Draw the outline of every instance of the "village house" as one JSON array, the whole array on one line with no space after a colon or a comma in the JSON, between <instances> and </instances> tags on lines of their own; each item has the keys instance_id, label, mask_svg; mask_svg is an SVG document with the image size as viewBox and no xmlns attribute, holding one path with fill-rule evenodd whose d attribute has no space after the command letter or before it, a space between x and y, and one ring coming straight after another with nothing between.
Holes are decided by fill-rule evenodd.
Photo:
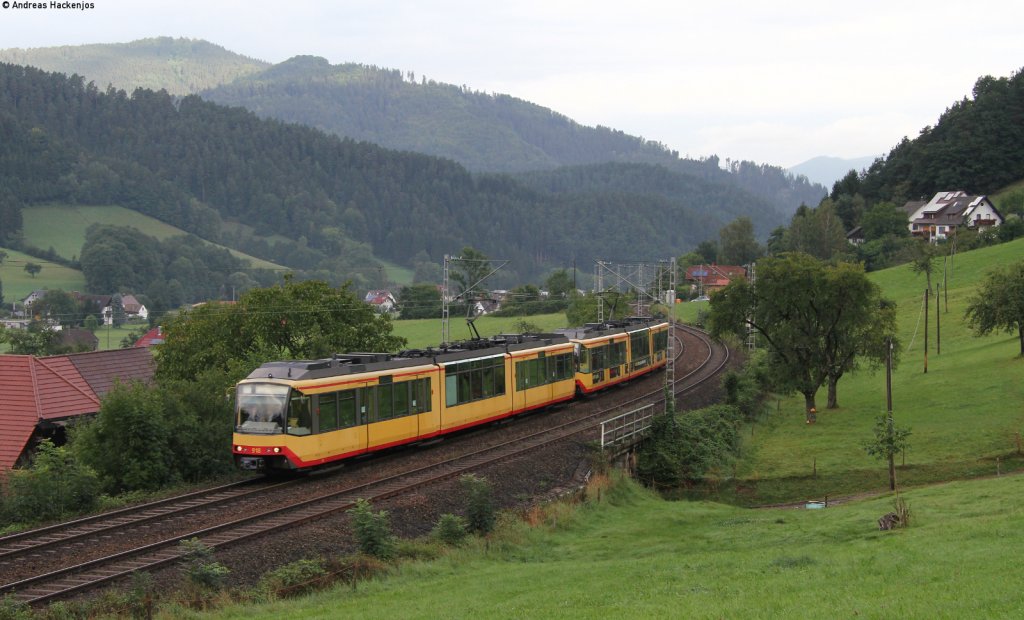
<instances>
[{"instance_id":1,"label":"village house","mask_svg":"<svg viewBox=\"0 0 1024 620\"><path fill-rule=\"evenodd\" d=\"M691 291L699 297L705 297L714 291L726 287L734 278L746 278L746 267L740 266L705 264L688 266L684 278L690 285Z\"/></svg>"},{"instance_id":2,"label":"village house","mask_svg":"<svg viewBox=\"0 0 1024 620\"><path fill-rule=\"evenodd\" d=\"M364 301L372 306L379 313L384 313L391 312L397 304L397 302L391 291L380 289L378 290L370 290L365 294Z\"/></svg>"},{"instance_id":3,"label":"village house","mask_svg":"<svg viewBox=\"0 0 1024 620\"><path fill-rule=\"evenodd\" d=\"M145 347L54 356L40 357L28 355L0 355L0 437L0 472L26 462L32 450L41 440L49 438L59 445L63 444L65 424L76 418L95 414L99 411L101 398L112 389L116 381L151 381L155 368L152 353Z\"/></svg>"},{"instance_id":4,"label":"village house","mask_svg":"<svg viewBox=\"0 0 1024 620\"><path fill-rule=\"evenodd\" d=\"M958 229L962 227L973 230L980 230L1001 225L1005 219L986 196L972 196L963 191L938 192L930 201L912 201L905 204L904 209L908 215L908 228L913 236L925 239L933 243L955 235Z\"/></svg>"}]
</instances>

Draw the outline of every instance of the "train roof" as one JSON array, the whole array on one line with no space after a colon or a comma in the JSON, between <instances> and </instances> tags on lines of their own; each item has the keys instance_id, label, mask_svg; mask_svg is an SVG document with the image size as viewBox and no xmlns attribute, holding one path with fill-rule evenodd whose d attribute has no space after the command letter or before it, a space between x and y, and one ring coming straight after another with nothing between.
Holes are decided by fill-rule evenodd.
<instances>
[{"instance_id":1,"label":"train roof","mask_svg":"<svg viewBox=\"0 0 1024 620\"><path fill-rule=\"evenodd\" d=\"M354 353L336 354L326 359L279 361L265 363L248 375L246 379L280 379L301 380L379 372L425 365L430 365L502 354L568 343L568 338L562 334L506 334L483 339L477 339L456 342L434 348L404 350L396 354L386 353Z\"/></svg>"},{"instance_id":2,"label":"train roof","mask_svg":"<svg viewBox=\"0 0 1024 620\"><path fill-rule=\"evenodd\" d=\"M581 327L563 329L557 331L574 340L582 340L596 338L603 336L626 333L644 327L649 328L666 322L665 321L648 317L629 317L624 319L612 320L601 323L589 323Z\"/></svg>"}]
</instances>

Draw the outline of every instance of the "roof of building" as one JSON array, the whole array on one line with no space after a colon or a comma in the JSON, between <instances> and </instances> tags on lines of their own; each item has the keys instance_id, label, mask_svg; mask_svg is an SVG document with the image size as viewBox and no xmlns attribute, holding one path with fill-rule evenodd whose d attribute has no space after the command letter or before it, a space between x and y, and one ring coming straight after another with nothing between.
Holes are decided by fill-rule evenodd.
<instances>
[{"instance_id":1,"label":"roof of building","mask_svg":"<svg viewBox=\"0 0 1024 620\"><path fill-rule=\"evenodd\" d=\"M724 278L728 280L736 276L744 277L746 274L746 269L742 266L704 264L700 265L692 265L687 268L685 275L685 280L703 280L709 278Z\"/></svg>"},{"instance_id":2,"label":"roof of building","mask_svg":"<svg viewBox=\"0 0 1024 620\"><path fill-rule=\"evenodd\" d=\"M80 345L85 345L91 351L97 348L99 341L98 337L90 330L79 328L69 328L60 330L61 343L72 348L76 348Z\"/></svg>"},{"instance_id":3,"label":"roof of building","mask_svg":"<svg viewBox=\"0 0 1024 620\"><path fill-rule=\"evenodd\" d=\"M116 350L44 357L21 355L0 355L0 434L0 471L15 466L40 420L61 420L81 415L96 413L100 407L100 400L113 386L116 380L151 380L154 370L152 354L146 349L120 349Z\"/></svg>"},{"instance_id":4,"label":"roof of building","mask_svg":"<svg viewBox=\"0 0 1024 620\"><path fill-rule=\"evenodd\" d=\"M144 347L150 347L157 344L162 344L164 341L161 325L151 329L144 334L134 343L133 347L137 348Z\"/></svg>"}]
</instances>

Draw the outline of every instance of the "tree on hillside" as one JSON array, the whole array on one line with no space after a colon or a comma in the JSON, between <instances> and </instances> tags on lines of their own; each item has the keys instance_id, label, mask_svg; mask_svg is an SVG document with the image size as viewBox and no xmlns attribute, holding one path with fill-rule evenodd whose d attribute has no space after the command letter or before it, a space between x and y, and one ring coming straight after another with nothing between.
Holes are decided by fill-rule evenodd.
<instances>
[{"instance_id":1,"label":"tree on hillside","mask_svg":"<svg viewBox=\"0 0 1024 620\"><path fill-rule=\"evenodd\" d=\"M545 281L545 286L551 298L567 298L574 290L573 276L565 269L560 269L553 272Z\"/></svg>"},{"instance_id":2,"label":"tree on hillside","mask_svg":"<svg viewBox=\"0 0 1024 620\"><path fill-rule=\"evenodd\" d=\"M9 256L7 252L3 250L0 250L0 265L2 265L5 259Z\"/></svg>"},{"instance_id":3,"label":"tree on hillside","mask_svg":"<svg viewBox=\"0 0 1024 620\"><path fill-rule=\"evenodd\" d=\"M462 249L462 254L451 261L450 272L450 280L455 284L454 289L450 292L453 296L465 301L472 300L476 296L486 292L485 280L494 271L490 260L484 253L468 246Z\"/></svg>"},{"instance_id":4,"label":"tree on hillside","mask_svg":"<svg viewBox=\"0 0 1024 620\"><path fill-rule=\"evenodd\" d=\"M787 253L780 256L759 260L756 283L737 279L714 296L710 305L708 323L711 333L717 337L730 332L745 339L748 328L754 329L766 342L769 355L769 365L777 389L797 391L804 396L807 409L814 408L816 392L825 382L829 382L829 408L837 407L836 385L843 373L855 367L860 359L876 360L885 347L877 342L888 335L894 324L894 317L880 298L877 287L868 281L861 266L842 263L832 267L803 253Z\"/></svg>"},{"instance_id":5,"label":"tree on hillside","mask_svg":"<svg viewBox=\"0 0 1024 620\"><path fill-rule=\"evenodd\" d=\"M749 217L738 217L720 230L720 240L721 254L720 259L723 264L736 265L743 265L755 261L762 253L762 249L755 238L753 224Z\"/></svg>"},{"instance_id":6,"label":"tree on hillside","mask_svg":"<svg viewBox=\"0 0 1024 620\"><path fill-rule=\"evenodd\" d=\"M235 374L235 381L260 363L274 359L318 359L341 351L394 351L405 345L405 339L392 335L392 324L386 314L378 315L346 286L335 289L321 281L294 282L287 277L283 285L267 288L253 289L243 294L235 305L209 303L179 314L164 325L165 342L160 346L157 361L157 378L192 380L207 369L215 369Z\"/></svg>"},{"instance_id":7,"label":"tree on hillside","mask_svg":"<svg viewBox=\"0 0 1024 620\"><path fill-rule=\"evenodd\" d=\"M979 337L995 331L1004 331L1010 333L1017 331L1020 347L1020 355L1024 357L1024 260L1007 266L997 267L988 273L974 296L969 299L965 319Z\"/></svg>"},{"instance_id":8,"label":"tree on hillside","mask_svg":"<svg viewBox=\"0 0 1024 620\"><path fill-rule=\"evenodd\" d=\"M924 274L926 277L926 289L931 292L931 277L934 270L935 263L934 261L938 254L938 248L933 243L920 242L916 247L914 256L911 261L910 265L913 272L919 274Z\"/></svg>"},{"instance_id":9,"label":"tree on hillside","mask_svg":"<svg viewBox=\"0 0 1024 620\"><path fill-rule=\"evenodd\" d=\"M28 273L33 279L41 272L42 266L36 263L31 262L27 262L24 267L24 271Z\"/></svg>"},{"instance_id":10,"label":"tree on hillside","mask_svg":"<svg viewBox=\"0 0 1024 620\"><path fill-rule=\"evenodd\" d=\"M887 235L893 235L899 237L906 237L910 235L907 226L907 217L903 210L892 203L883 201L878 203L869 209L863 216L861 225L865 240L869 241L883 238Z\"/></svg>"},{"instance_id":11,"label":"tree on hillside","mask_svg":"<svg viewBox=\"0 0 1024 620\"><path fill-rule=\"evenodd\" d=\"M846 240L846 232L842 221L837 214L830 199L825 199L816 209L801 206L792 218L785 245L787 250L793 252L802 252L826 261L841 257L850 250L849 244Z\"/></svg>"},{"instance_id":12,"label":"tree on hillside","mask_svg":"<svg viewBox=\"0 0 1024 620\"><path fill-rule=\"evenodd\" d=\"M399 306L402 319L440 318L442 312L442 302L440 292L435 284L415 284L401 288L398 297Z\"/></svg>"}]
</instances>

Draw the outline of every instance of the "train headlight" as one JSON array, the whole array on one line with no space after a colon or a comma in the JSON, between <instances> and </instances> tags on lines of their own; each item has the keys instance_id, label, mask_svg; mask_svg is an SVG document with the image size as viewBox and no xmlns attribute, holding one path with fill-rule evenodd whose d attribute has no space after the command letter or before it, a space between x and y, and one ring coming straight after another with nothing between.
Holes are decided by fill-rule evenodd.
<instances>
[{"instance_id":1,"label":"train headlight","mask_svg":"<svg viewBox=\"0 0 1024 620\"><path fill-rule=\"evenodd\" d=\"M279 453L281 452L281 448L279 447L274 447L273 450L274 453Z\"/></svg>"},{"instance_id":2,"label":"train headlight","mask_svg":"<svg viewBox=\"0 0 1024 620\"><path fill-rule=\"evenodd\" d=\"M240 445L236 445L234 449L238 452L243 452L244 450L244 448Z\"/></svg>"}]
</instances>

